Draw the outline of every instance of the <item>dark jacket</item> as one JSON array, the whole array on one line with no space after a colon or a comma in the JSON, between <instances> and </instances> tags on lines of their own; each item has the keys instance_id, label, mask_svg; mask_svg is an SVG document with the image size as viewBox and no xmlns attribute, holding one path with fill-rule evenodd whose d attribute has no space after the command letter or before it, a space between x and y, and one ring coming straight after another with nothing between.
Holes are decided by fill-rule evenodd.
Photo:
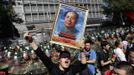
<instances>
[{"instance_id":1,"label":"dark jacket","mask_svg":"<svg viewBox=\"0 0 134 75\"><path fill-rule=\"evenodd\" d=\"M61 71L59 68L58 64L54 64L49 57L46 56L43 51L39 48L36 50L35 51L36 55L40 58L43 63L47 68L49 72L49 75L74 75L79 72L83 70L85 67L86 69L86 64L82 64L80 61L72 65L70 65L68 69L64 71Z\"/></svg>"}]
</instances>

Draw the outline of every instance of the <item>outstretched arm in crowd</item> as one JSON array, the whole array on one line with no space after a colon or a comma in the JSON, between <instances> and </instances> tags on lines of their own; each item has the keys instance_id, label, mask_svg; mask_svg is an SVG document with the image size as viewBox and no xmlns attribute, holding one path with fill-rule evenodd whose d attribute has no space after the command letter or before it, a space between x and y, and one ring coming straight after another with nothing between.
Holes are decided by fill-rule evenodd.
<instances>
[{"instance_id":1,"label":"outstretched arm in crowd","mask_svg":"<svg viewBox=\"0 0 134 75\"><path fill-rule=\"evenodd\" d=\"M53 64L50 58L46 56L44 52L41 50L33 39L30 33L29 32L25 32L24 35L25 40L28 42L35 52L38 57L40 58L43 63L48 69L52 69Z\"/></svg>"}]
</instances>

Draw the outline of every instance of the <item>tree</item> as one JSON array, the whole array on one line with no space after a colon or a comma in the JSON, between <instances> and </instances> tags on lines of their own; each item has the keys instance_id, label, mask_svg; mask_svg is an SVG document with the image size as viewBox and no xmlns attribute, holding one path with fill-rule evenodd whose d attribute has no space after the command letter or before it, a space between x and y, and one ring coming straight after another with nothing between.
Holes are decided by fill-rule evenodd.
<instances>
[{"instance_id":1,"label":"tree","mask_svg":"<svg viewBox=\"0 0 134 75\"><path fill-rule=\"evenodd\" d=\"M23 22L24 21L20 18L19 18L18 14L15 13L13 9L13 5L15 5L15 2L12 0L8 0L10 1L6 1L4 2L8 16L10 17L11 21L19 24Z\"/></svg>"},{"instance_id":2,"label":"tree","mask_svg":"<svg viewBox=\"0 0 134 75\"><path fill-rule=\"evenodd\" d=\"M109 0L109 4L110 8L113 12L121 12L134 10L134 0Z\"/></svg>"},{"instance_id":3,"label":"tree","mask_svg":"<svg viewBox=\"0 0 134 75\"><path fill-rule=\"evenodd\" d=\"M12 0L7 1L5 2L1 0L0 1L0 38L9 38L20 37L20 36L17 29L15 27L12 22L21 23L23 22L23 20L17 17L17 16L13 10L13 6L12 8L13 4Z\"/></svg>"},{"instance_id":4,"label":"tree","mask_svg":"<svg viewBox=\"0 0 134 75\"><path fill-rule=\"evenodd\" d=\"M18 32L18 31L13 24L13 22L20 23L24 22L23 21L23 20L18 17L17 14L15 14L14 10L13 12L13 7L12 7L14 3L13 4L12 0L10 0L5 2L2 0L0 0L0 47L7 46L11 44L12 43L10 39L15 39L20 37L19 33Z\"/></svg>"},{"instance_id":5,"label":"tree","mask_svg":"<svg viewBox=\"0 0 134 75\"><path fill-rule=\"evenodd\" d=\"M119 25L120 26L125 24L126 25L130 24L131 26L131 19L128 17L126 15L127 12L134 11L134 0L104 0L107 2L107 6L104 6L103 4L104 12L104 13L113 15L113 19L112 20L114 25Z\"/></svg>"}]
</instances>

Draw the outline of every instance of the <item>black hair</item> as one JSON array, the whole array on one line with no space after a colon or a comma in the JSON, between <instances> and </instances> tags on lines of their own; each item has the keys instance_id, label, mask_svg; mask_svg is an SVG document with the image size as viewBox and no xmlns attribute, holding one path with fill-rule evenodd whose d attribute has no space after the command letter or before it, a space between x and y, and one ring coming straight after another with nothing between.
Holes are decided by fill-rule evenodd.
<instances>
[{"instance_id":1,"label":"black hair","mask_svg":"<svg viewBox=\"0 0 134 75\"><path fill-rule=\"evenodd\" d=\"M84 43L86 44L87 43L93 44L93 41L89 39L87 41L86 39Z\"/></svg>"},{"instance_id":2,"label":"black hair","mask_svg":"<svg viewBox=\"0 0 134 75\"><path fill-rule=\"evenodd\" d=\"M80 18L79 17L79 14L77 12L73 11L68 11L66 12L65 11L64 18L67 14L67 13L72 12L76 14L76 19Z\"/></svg>"},{"instance_id":3,"label":"black hair","mask_svg":"<svg viewBox=\"0 0 134 75\"><path fill-rule=\"evenodd\" d=\"M97 37L96 40L99 40L97 41L102 42L102 38L101 37Z\"/></svg>"},{"instance_id":4,"label":"black hair","mask_svg":"<svg viewBox=\"0 0 134 75\"><path fill-rule=\"evenodd\" d=\"M115 42L115 47L118 47L120 45L120 41L118 40L116 41Z\"/></svg>"},{"instance_id":5,"label":"black hair","mask_svg":"<svg viewBox=\"0 0 134 75\"><path fill-rule=\"evenodd\" d=\"M128 50L130 52L128 53L133 52L134 52L134 46L132 47Z\"/></svg>"},{"instance_id":6,"label":"black hair","mask_svg":"<svg viewBox=\"0 0 134 75\"><path fill-rule=\"evenodd\" d=\"M104 46L108 45L110 44L106 41L102 41L101 44L102 49Z\"/></svg>"},{"instance_id":7,"label":"black hair","mask_svg":"<svg viewBox=\"0 0 134 75\"><path fill-rule=\"evenodd\" d=\"M134 74L134 70L131 64L125 61L121 61L117 63L116 63L114 67L115 68L123 70L125 70L127 75L133 75Z\"/></svg>"}]
</instances>

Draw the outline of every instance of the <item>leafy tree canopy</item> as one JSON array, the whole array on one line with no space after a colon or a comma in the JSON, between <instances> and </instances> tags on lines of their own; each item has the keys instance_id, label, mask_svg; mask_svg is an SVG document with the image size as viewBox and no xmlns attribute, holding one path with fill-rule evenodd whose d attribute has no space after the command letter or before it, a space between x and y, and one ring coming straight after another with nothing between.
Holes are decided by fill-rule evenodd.
<instances>
[{"instance_id":1,"label":"leafy tree canopy","mask_svg":"<svg viewBox=\"0 0 134 75\"><path fill-rule=\"evenodd\" d=\"M134 10L134 0L109 0L109 7L107 8L109 8L113 11L119 12L126 11L130 11Z\"/></svg>"}]
</instances>

